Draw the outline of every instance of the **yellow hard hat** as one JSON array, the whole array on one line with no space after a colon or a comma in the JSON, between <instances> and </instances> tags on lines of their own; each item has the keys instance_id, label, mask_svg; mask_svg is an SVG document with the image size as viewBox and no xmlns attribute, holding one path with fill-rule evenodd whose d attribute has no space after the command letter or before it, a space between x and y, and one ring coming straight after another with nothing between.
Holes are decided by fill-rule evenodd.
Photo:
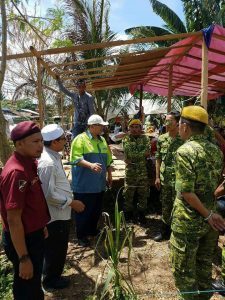
<instances>
[{"instance_id":1,"label":"yellow hard hat","mask_svg":"<svg viewBox=\"0 0 225 300\"><path fill-rule=\"evenodd\" d=\"M133 119L129 122L129 126L134 125L138 125L142 126L142 124L140 120L138 119Z\"/></svg>"},{"instance_id":2,"label":"yellow hard hat","mask_svg":"<svg viewBox=\"0 0 225 300\"><path fill-rule=\"evenodd\" d=\"M203 107L199 106L187 106L183 108L181 113L181 117L191 120L200 122L206 124L208 124L208 114L206 110Z\"/></svg>"}]
</instances>

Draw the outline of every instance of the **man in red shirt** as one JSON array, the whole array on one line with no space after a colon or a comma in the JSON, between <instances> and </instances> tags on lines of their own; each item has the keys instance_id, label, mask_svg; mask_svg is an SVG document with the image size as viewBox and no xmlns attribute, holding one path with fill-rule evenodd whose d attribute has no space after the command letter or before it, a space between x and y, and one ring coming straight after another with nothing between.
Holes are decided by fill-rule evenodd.
<instances>
[{"instance_id":1,"label":"man in red shirt","mask_svg":"<svg viewBox=\"0 0 225 300\"><path fill-rule=\"evenodd\" d=\"M40 157L43 149L43 142L40 130L36 124L30 121L26 121L18 124L11 132L11 138L15 146L15 152L9 159L4 167L0 177L0 194L1 198L0 205L3 224L3 244L6 255L13 265L14 271L14 277L13 288L14 300L44 300L44 295L41 286L41 277L43 260L44 244L44 239L47 234L45 227L49 219L49 213L39 178L37 172L36 158Z\"/></svg>"}]
</instances>

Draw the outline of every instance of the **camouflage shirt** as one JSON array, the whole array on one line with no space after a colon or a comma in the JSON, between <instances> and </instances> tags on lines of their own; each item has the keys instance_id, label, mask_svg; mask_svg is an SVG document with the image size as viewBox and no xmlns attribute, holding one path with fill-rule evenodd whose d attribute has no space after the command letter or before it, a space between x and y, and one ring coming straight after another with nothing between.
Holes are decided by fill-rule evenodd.
<instances>
[{"instance_id":1,"label":"camouflage shirt","mask_svg":"<svg viewBox=\"0 0 225 300\"><path fill-rule=\"evenodd\" d=\"M214 192L219 183L222 169L222 153L218 147L207 140L206 135L196 135L187 140L184 145L179 148L176 154L176 181L175 188L177 193L174 205L172 217L172 230L176 232L193 234L191 233L201 233L208 229L209 224L205 222L203 217L184 200L181 194L182 192L195 193L207 209L211 210L215 210Z\"/></svg>"},{"instance_id":2,"label":"camouflage shirt","mask_svg":"<svg viewBox=\"0 0 225 300\"><path fill-rule=\"evenodd\" d=\"M214 129L208 125L205 127L204 135L205 134L206 136L208 141L209 141L214 144L218 144L217 143L215 135Z\"/></svg>"},{"instance_id":3,"label":"camouflage shirt","mask_svg":"<svg viewBox=\"0 0 225 300\"><path fill-rule=\"evenodd\" d=\"M179 135L178 135L174 138L169 136L169 132L159 136L159 138L157 144L157 151L155 156L156 158L161 160L160 175L161 184L173 186L175 183L175 154L178 148L184 143L181 139Z\"/></svg>"},{"instance_id":4,"label":"camouflage shirt","mask_svg":"<svg viewBox=\"0 0 225 300\"><path fill-rule=\"evenodd\" d=\"M124 137L123 142L123 146L125 157L125 159L130 160L131 163L137 163L135 164L145 163L146 165L146 158L145 156L146 152L150 151L150 143L148 137L144 135L142 135L135 137L131 135L127 135L129 136Z\"/></svg>"}]
</instances>

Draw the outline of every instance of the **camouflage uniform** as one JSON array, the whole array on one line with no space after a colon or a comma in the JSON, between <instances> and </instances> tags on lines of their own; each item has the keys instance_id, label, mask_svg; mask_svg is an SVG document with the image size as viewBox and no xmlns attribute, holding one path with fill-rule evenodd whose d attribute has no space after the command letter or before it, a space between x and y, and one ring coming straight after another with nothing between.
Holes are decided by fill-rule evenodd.
<instances>
[{"instance_id":1,"label":"camouflage uniform","mask_svg":"<svg viewBox=\"0 0 225 300\"><path fill-rule=\"evenodd\" d=\"M160 175L161 186L160 199L162 203L162 218L163 222L170 226L171 220L171 214L176 194L175 191L175 171L174 167L175 161L175 154L177 150L183 143L181 139L178 134L175 138L170 137L168 132L160 136L157 143L157 151L155 157L161 160Z\"/></svg>"},{"instance_id":2,"label":"camouflage uniform","mask_svg":"<svg viewBox=\"0 0 225 300\"><path fill-rule=\"evenodd\" d=\"M125 181L124 196L125 200L124 205L124 210L127 212L133 212L133 198L135 191L137 191L138 201L137 205L137 209L142 212L146 211L147 205L147 199L149 192L149 188L147 170L146 162L145 153L149 151L150 145L148 137L144 135L142 135L135 137L130 135L123 138L123 146L125 157L125 159L130 162L126 165L125 172Z\"/></svg>"},{"instance_id":3,"label":"camouflage uniform","mask_svg":"<svg viewBox=\"0 0 225 300\"><path fill-rule=\"evenodd\" d=\"M211 289L212 258L217 241L218 235L197 211L190 206L182 197L181 192L195 193L208 210L215 210L215 204L213 192L218 185L222 168L222 154L218 147L208 141L205 135L197 135L191 137L185 144L178 149L176 156L176 182L175 187L177 194L174 204L172 216L172 234L170 240L170 257L176 286L180 292L185 292ZM200 295L194 294L181 294L179 299L198 300L202 299L206 300L211 298L210 294L205 293Z\"/></svg>"},{"instance_id":4,"label":"camouflage uniform","mask_svg":"<svg viewBox=\"0 0 225 300\"><path fill-rule=\"evenodd\" d=\"M214 144L217 144L217 140L216 139L214 130L211 126L207 125L206 125L204 133L206 136L208 141L209 141Z\"/></svg>"}]
</instances>

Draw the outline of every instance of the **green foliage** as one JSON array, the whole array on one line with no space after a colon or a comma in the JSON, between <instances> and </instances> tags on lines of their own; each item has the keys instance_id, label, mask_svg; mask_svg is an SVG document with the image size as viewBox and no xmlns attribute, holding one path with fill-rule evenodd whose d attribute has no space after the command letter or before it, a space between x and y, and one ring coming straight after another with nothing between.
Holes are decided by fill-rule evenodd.
<instances>
[{"instance_id":1,"label":"green foliage","mask_svg":"<svg viewBox=\"0 0 225 300\"><path fill-rule=\"evenodd\" d=\"M68 38L63 40L56 38L53 42L51 46L54 48L65 47L69 47L73 46L73 42L69 39Z\"/></svg>"},{"instance_id":2,"label":"green foliage","mask_svg":"<svg viewBox=\"0 0 225 300\"><path fill-rule=\"evenodd\" d=\"M108 257L108 273L99 299L104 300L102 299L127 300L136 300L137 298L132 283L131 279L129 266L132 247L133 227L127 227L123 213L124 212L118 210L118 203L116 199L114 214L114 219L112 224L110 217L108 213L104 213L105 221L105 226L100 237L98 242L101 241L104 235L104 243L105 247ZM121 272L119 268L119 264L122 252L124 249L126 245L128 249L127 259L127 263L128 273L130 281L126 280Z\"/></svg>"},{"instance_id":3,"label":"green foliage","mask_svg":"<svg viewBox=\"0 0 225 300\"><path fill-rule=\"evenodd\" d=\"M163 19L166 24L166 29L172 33L181 33L186 32L186 28L184 24L176 13L172 10L165 4L161 3L160 1L154 0L150 0L151 6L152 4L153 11Z\"/></svg>"},{"instance_id":4,"label":"green foliage","mask_svg":"<svg viewBox=\"0 0 225 300\"><path fill-rule=\"evenodd\" d=\"M107 0L95 0L91 1L79 0L64 0L66 14L69 25L65 33L68 38L73 41L73 45L82 44L102 43L115 40L115 33L112 32L109 25L109 20L110 2ZM111 103L119 99L120 96L127 92L127 89L117 89L117 91L111 90L103 90L95 92L96 104L96 112L104 117L107 117L107 112ZM112 53L112 49L105 48L101 49L93 49L72 54L67 60L83 60L100 57L110 56ZM105 67L109 65L111 66L116 62L112 59L108 59L107 61L102 60L86 63L76 67L80 70L83 69Z\"/></svg>"},{"instance_id":5,"label":"green foliage","mask_svg":"<svg viewBox=\"0 0 225 300\"><path fill-rule=\"evenodd\" d=\"M12 284L13 280L12 267L11 263L8 261L5 255L0 253L0 299L8 300L12 300L13 296L12 295ZM2 225L0 221L0 237L2 233ZM0 246L0 251L1 249L1 244Z\"/></svg>"},{"instance_id":6,"label":"green foliage","mask_svg":"<svg viewBox=\"0 0 225 300\"><path fill-rule=\"evenodd\" d=\"M25 98L26 99L21 99L13 102L8 100L3 100L2 102L2 106L3 108L16 109L14 110L21 109L28 109L36 111L35 110L36 106L32 101L32 100Z\"/></svg>"},{"instance_id":7,"label":"green foliage","mask_svg":"<svg viewBox=\"0 0 225 300\"><path fill-rule=\"evenodd\" d=\"M12 266L11 264L6 257L6 256L1 254L0 257L0 299L9 300L13 300L12 291L13 273Z\"/></svg>"}]
</instances>

